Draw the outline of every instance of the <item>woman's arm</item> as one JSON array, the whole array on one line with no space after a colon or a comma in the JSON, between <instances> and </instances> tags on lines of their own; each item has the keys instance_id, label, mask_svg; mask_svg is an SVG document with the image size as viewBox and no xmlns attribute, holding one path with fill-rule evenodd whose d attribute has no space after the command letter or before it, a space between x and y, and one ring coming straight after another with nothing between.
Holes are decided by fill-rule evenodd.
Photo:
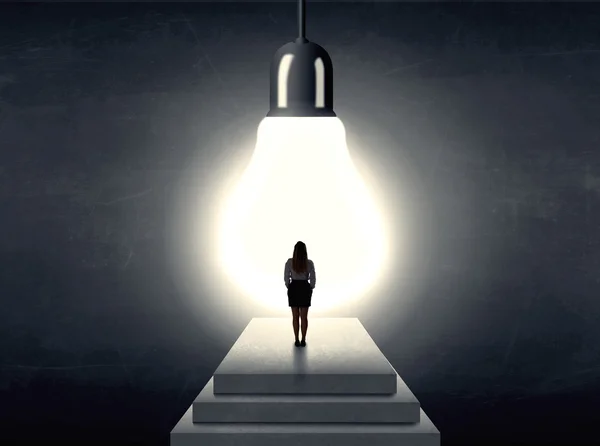
<instances>
[{"instance_id":1,"label":"woman's arm","mask_svg":"<svg viewBox=\"0 0 600 446\"><path fill-rule=\"evenodd\" d=\"M309 264L309 279L311 287L311 289L314 289L316 284L316 275L315 271L314 262L311 261Z\"/></svg>"},{"instance_id":2,"label":"woman's arm","mask_svg":"<svg viewBox=\"0 0 600 446\"><path fill-rule=\"evenodd\" d=\"M291 268L290 261L288 260L285 265L284 272L284 278L285 286L288 287L289 287L290 283L291 273Z\"/></svg>"}]
</instances>

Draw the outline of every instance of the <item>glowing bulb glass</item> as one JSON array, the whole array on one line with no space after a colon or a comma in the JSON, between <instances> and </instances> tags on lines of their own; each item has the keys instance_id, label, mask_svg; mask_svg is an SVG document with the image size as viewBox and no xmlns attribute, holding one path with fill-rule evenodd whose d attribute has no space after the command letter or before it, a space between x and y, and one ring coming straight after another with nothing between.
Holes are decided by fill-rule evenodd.
<instances>
[{"instance_id":1,"label":"glowing bulb glass","mask_svg":"<svg viewBox=\"0 0 600 446\"><path fill-rule=\"evenodd\" d=\"M256 147L250 162L239 182L225 202L220 217L218 245L221 266L234 283L249 297L271 310L288 307L283 275L285 261L292 256L294 244L300 240L306 243L309 257L315 262L317 281L312 300L314 310L325 310L357 300L378 280L386 254L386 242L380 214L352 161L347 147L344 124L336 117L266 117L259 126Z\"/></svg>"}]
</instances>

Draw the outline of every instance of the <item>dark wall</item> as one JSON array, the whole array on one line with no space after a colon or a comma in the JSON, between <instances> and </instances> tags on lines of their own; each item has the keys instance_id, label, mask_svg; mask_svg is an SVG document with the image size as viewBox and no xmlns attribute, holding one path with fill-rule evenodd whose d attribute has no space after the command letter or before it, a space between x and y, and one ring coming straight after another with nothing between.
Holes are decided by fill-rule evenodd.
<instances>
[{"instance_id":1,"label":"dark wall","mask_svg":"<svg viewBox=\"0 0 600 446\"><path fill-rule=\"evenodd\" d=\"M353 139L362 141L374 173L385 180L387 202L397 213L392 225L409 227L410 260L382 292L381 305L393 310L363 315L364 323L444 435L444 444L594 444L600 385L600 256L599 243L600 153L600 6L592 4L321 4L309 5L308 36L327 48L335 66L335 106ZM2 433L19 445L33 436L75 438L87 431L114 444L160 444L203 386L247 320L234 319L225 337L215 337L207 315L191 315L169 259L169 221L187 162L201 153L206 184L198 196L208 198L216 166L237 151L215 149L215 129L252 134L268 107L268 64L274 51L296 34L293 4L238 5L0 5L0 390ZM394 305L395 299L410 295L411 306Z\"/></svg>"}]
</instances>

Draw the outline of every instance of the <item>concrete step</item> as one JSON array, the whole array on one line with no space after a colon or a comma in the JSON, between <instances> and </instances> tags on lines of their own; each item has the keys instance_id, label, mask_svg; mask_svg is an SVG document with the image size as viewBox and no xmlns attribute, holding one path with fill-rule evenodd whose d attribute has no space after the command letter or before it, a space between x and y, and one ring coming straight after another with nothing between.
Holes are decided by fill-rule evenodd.
<instances>
[{"instance_id":1,"label":"concrete step","mask_svg":"<svg viewBox=\"0 0 600 446\"><path fill-rule=\"evenodd\" d=\"M397 393L389 395L226 395L213 393L213 378L209 381L193 403L193 422L198 423L347 423L419 423L420 403L400 377L396 375L397 385Z\"/></svg>"},{"instance_id":2,"label":"concrete step","mask_svg":"<svg viewBox=\"0 0 600 446\"><path fill-rule=\"evenodd\" d=\"M355 318L310 318L306 346L301 348L293 346L293 334L290 318L253 318L214 373L214 394L392 394L396 392L397 377L395 371L359 321Z\"/></svg>"},{"instance_id":3,"label":"concrete step","mask_svg":"<svg viewBox=\"0 0 600 446\"><path fill-rule=\"evenodd\" d=\"M217 423L213 424L192 422L192 405L172 431L170 437L170 446L307 446L391 446L440 446L440 433L421 409L420 422L412 424L362 424L358 423L348 424L308 424L304 423L294 424L267 424L263 423L241 424Z\"/></svg>"}]
</instances>

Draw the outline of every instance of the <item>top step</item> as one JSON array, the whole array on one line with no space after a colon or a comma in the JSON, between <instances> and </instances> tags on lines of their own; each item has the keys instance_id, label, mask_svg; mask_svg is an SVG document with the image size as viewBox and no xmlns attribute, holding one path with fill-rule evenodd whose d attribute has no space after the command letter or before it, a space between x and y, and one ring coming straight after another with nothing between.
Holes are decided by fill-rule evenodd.
<instances>
[{"instance_id":1,"label":"top step","mask_svg":"<svg viewBox=\"0 0 600 446\"><path fill-rule=\"evenodd\" d=\"M357 318L309 318L306 347L295 347L291 318L253 318L214 373L214 394L392 394L396 392L396 372L379 349Z\"/></svg>"}]
</instances>

